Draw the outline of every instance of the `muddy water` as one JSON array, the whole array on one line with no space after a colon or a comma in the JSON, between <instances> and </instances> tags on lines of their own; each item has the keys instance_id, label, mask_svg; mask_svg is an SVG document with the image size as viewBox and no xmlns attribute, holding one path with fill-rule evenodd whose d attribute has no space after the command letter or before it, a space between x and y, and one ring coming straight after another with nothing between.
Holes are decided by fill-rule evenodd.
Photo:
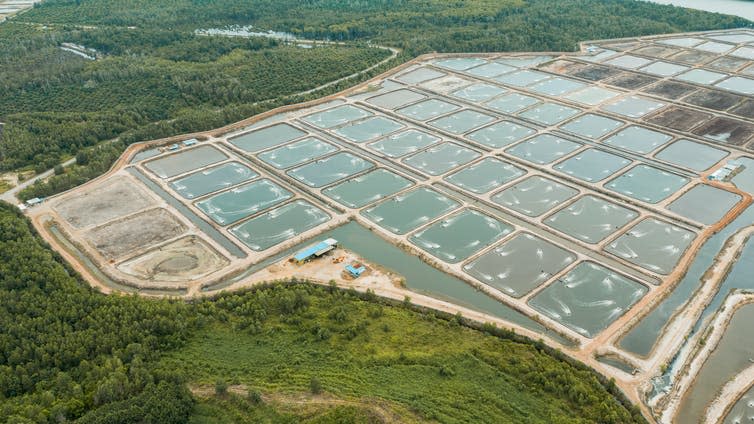
<instances>
[{"instance_id":1,"label":"muddy water","mask_svg":"<svg viewBox=\"0 0 754 424\"><path fill-rule=\"evenodd\" d=\"M726 331L716 349L704 364L697 377L697 384L691 387L679 409L679 414L676 418L675 423L699 423L707 403L713 400L718 391L739 372L751 365L750 361L754 355L754 340L751 336L751 324L754 320L754 305L750 304L742 307L734 314ZM754 252L754 243L750 243L747 249L748 263L740 262L740 268L747 267L750 274Z\"/></svg>"},{"instance_id":2,"label":"muddy water","mask_svg":"<svg viewBox=\"0 0 754 424\"><path fill-rule=\"evenodd\" d=\"M754 421L754 387L752 387L738 400L722 422L725 424L742 424Z\"/></svg>"},{"instance_id":3,"label":"muddy water","mask_svg":"<svg viewBox=\"0 0 754 424\"><path fill-rule=\"evenodd\" d=\"M715 257L722 248L728 238L742 228L751 225L754 220L754 208L750 207L735 220L703 244L685 276L671 294L649 314L621 340L620 347L626 350L644 356L648 355L671 316L679 306L685 303L699 286L701 277L713 263ZM718 299L709 306L716 308L719 303Z\"/></svg>"}]
</instances>

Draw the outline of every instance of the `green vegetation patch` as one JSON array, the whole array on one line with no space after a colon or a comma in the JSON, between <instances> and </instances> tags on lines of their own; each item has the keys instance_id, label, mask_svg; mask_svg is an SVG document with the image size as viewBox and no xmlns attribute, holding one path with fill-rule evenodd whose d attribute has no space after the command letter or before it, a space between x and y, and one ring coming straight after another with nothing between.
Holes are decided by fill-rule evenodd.
<instances>
[{"instance_id":1,"label":"green vegetation patch","mask_svg":"<svg viewBox=\"0 0 754 424\"><path fill-rule=\"evenodd\" d=\"M194 422L232 422L234 409L250 417L269 417L266 422L292 422L301 417L336 423L340 417L354 416L355 422L369 422L375 409L364 406L375 403L407 420L436 420L441 422L614 423L644 422L637 409L617 400L623 398L612 383L600 379L593 371L544 346L487 325L483 332L464 326L461 318L439 318L432 314L381 302L370 294L360 294L304 284L280 285L188 303L126 296L105 296L94 292L41 243L26 219L11 206L0 202L0 340L0 422L25 423L63 422L78 419L83 423L186 423L191 415ZM312 415L273 406L272 412L254 398L281 398L305 392L340 400L342 408L326 408ZM198 405L187 387L210 386L224 394L228 384L247 386L249 397L216 420L212 411L233 400L201 396Z\"/></svg>"}]
</instances>

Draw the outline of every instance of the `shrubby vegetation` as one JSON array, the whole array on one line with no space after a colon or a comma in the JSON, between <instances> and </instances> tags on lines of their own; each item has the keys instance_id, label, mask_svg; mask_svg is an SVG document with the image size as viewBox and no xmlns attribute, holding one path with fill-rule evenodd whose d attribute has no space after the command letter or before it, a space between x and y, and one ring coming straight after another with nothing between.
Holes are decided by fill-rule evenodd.
<instances>
[{"instance_id":1,"label":"shrubby vegetation","mask_svg":"<svg viewBox=\"0 0 754 424\"><path fill-rule=\"evenodd\" d=\"M381 303L372 296L301 284L268 287L190 303L125 296L103 296L88 288L34 234L27 220L9 205L0 202L0 394L0 422L23 423L79 422L84 423L185 423L192 414L194 422L203 422L217 408L227 417L265 418L272 422L296 422L301 415L264 401L260 394L319 393L356 402L360 407L321 410L315 416L371 417L366 405L376 398L395 414L447 422L631 423L644 421L635 409L618 401L621 397L614 385L555 351L487 325L485 333L465 327L460 320ZM203 386L220 398L200 399L199 407L187 388ZM244 385L249 395L239 400L229 393L228 385Z\"/></svg>"},{"instance_id":2,"label":"shrubby vegetation","mask_svg":"<svg viewBox=\"0 0 754 424\"><path fill-rule=\"evenodd\" d=\"M221 126L281 104L300 100L284 97L361 70L385 57L388 52L352 43L372 41L405 49L401 60L430 51L572 51L580 40L742 26L749 23L742 19L634 1L612 0L473 0L469 1L327 0L307 2L292 0L218 0L48 0L0 26L0 120L7 123L5 140L0 146L0 172L27 167L39 172L102 141L119 139L114 146L121 151L130 143ZM261 29L288 31L300 37L349 41L349 46L305 50L262 38L246 39L196 36L194 29L251 24ZM24 198L60 192L102 173L117 155L93 150L94 162L69 170L73 175L56 176L51 182L25 191ZM102 58L94 63L57 48L62 42L76 43L99 51Z\"/></svg>"},{"instance_id":3,"label":"shrubby vegetation","mask_svg":"<svg viewBox=\"0 0 754 424\"><path fill-rule=\"evenodd\" d=\"M43 30L11 23L0 25L0 45L16 46L8 51L0 50L0 115L7 124L0 156L0 171L32 166L38 171L50 169L65 156L74 155L86 147L121 136L128 143L167 136L189 130L205 130L247 117L238 112L253 113L268 109L272 104L253 107L256 103L309 89L361 70L389 55L385 50L356 46L307 49L281 45L273 40L197 36L191 33L173 33L162 30L133 30L114 28L79 30ZM61 40L97 49L105 56L98 61L89 61L57 48Z\"/></svg>"}]
</instances>

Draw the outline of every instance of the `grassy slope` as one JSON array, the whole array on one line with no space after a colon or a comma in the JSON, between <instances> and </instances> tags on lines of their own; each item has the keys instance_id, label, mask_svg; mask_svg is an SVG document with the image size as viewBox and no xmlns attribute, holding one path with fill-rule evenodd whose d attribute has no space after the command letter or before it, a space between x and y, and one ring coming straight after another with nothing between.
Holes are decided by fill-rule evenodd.
<instances>
[{"instance_id":1,"label":"grassy slope","mask_svg":"<svg viewBox=\"0 0 754 424\"><path fill-rule=\"evenodd\" d=\"M220 299L207 314L218 319L191 338L185 346L166 355L159 364L166 370L179 370L193 385L213 385L218 379L258 390L262 393L293 393L309 391L311 379L317 379L326 393L341 399L382 399L395 406L394 410L409 410L421 418L446 422L545 423L564 422L633 422L628 411L609 396L594 374L574 367L539 351L534 345L501 339L464 327L453 321L447 321L401 308L373 304L341 292L327 293L325 289L306 287L299 289L276 288ZM286 312L267 299L291 297L295 293L307 306Z\"/></svg>"},{"instance_id":2,"label":"grassy slope","mask_svg":"<svg viewBox=\"0 0 754 424\"><path fill-rule=\"evenodd\" d=\"M271 287L187 303L171 301L100 295L81 283L33 233L27 220L9 205L0 202L0 390L0 422L25 423L69 422L83 416L82 423L183 424L190 415L195 423L253 422L369 422L381 415L398 416L400 421L433 419L441 422L614 423L642 422L613 396L615 388L581 365L569 362L540 344L524 341L502 331L497 337L460 325L457 319L446 320L399 306L384 305L372 297L307 285ZM257 405L240 397L216 398L200 392L197 406L186 396L185 382L193 389L205 387L211 395L218 380L261 392L265 404ZM315 378L324 393L314 403L323 407L302 408L294 402L299 394L311 391Z\"/></svg>"}]
</instances>

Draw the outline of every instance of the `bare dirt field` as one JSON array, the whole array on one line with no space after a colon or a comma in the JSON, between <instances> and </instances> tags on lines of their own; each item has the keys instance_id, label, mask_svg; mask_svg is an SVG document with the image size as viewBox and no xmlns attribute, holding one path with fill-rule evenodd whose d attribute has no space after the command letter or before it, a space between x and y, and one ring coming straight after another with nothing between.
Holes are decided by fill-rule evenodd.
<instances>
[{"instance_id":1,"label":"bare dirt field","mask_svg":"<svg viewBox=\"0 0 754 424\"><path fill-rule=\"evenodd\" d=\"M179 282L199 278L216 271L226 266L230 263L228 259L221 255L200 238L196 236L188 236L154 249L138 257L120 264L117 268L123 272L143 280L154 281Z\"/></svg>"},{"instance_id":2,"label":"bare dirt field","mask_svg":"<svg viewBox=\"0 0 754 424\"><path fill-rule=\"evenodd\" d=\"M163 242L178 236L186 231L186 227L165 209L153 209L115 221L88 231L85 237L91 245L108 259L118 259L144 248Z\"/></svg>"},{"instance_id":3,"label":"bare dirt field","mask_svg":"<svg viewBox=\"0 0 754 424\"><path fill-rule=\"evenodd\" d=\"M74 227L81 228L98 225L119 217L125 216L138 211L143 210L156 204L151 197L138 185L126 178L120 177L111 180L89 191L81 192L78 196L72 197L60 202L54 207L58 214Z\"/></svg>"}]
</instances>

